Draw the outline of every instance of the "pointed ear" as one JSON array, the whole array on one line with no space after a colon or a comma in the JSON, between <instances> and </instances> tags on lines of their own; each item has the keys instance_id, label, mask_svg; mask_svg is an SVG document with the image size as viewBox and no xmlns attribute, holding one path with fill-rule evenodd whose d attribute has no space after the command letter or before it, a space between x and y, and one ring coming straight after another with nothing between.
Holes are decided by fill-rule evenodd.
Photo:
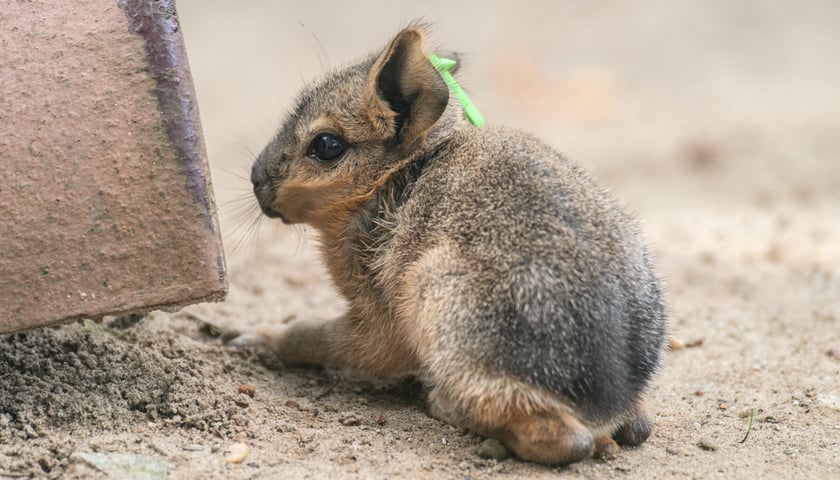
<instances>
[{"instance_id":1,"label":"pointed ear","mask_svg":"<svg viewBox=\"0 0 840 480\"><path fill-rule=\"evenodd\" d=\"M376 60L370 70L367 81L369 98L380 119L393 119L396 147L409 149L415 142L424 140L429 131L445 110L449 97L448 87L429 60L423 48L424 40L424 31L411 27L400 32Z\"/></svg>"}]
</instances>

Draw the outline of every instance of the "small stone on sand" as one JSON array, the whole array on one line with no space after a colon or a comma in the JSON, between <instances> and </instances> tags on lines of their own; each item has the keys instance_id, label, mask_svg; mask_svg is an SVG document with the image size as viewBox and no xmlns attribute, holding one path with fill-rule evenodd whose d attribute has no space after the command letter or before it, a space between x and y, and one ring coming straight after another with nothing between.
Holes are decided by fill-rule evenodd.
<instances>
[{"instance_id":1,"label":"small stone on sand","mask_svg":"<svg viewBox=\"0 0 840 480\"><path fill-rule=\"evenodd\" d=\"M345 413L339 419L339 423L345 426L356 426L360 425L361 421L355 414L351 413Z\"/></svg>"},{"instance_id":2,"label":"small stone on sand","mask_svg":"<svg viewBox=\"0 0 840 480\"><path fill-rule=\"evenodd\" d=\"M242 462L248 455L250 451L249 446L243 443L233 443L226 451L225 462L237 464Z\"/></svg>"},{"instance_id":3,"label":"small stone on sand","mask_svg":"<svg viewBox=\"0 0 840 480\"><path fill-rule=\"evenodd\" d=\"M699 440L697 444L701 449L709 451L715 451L718 447L714 440L709 437L704 437Z\"/></svg>"},{"instance_id":4,"label":"small stone on sand","mask_svg":"<svg viewBox=\"0 0 840 480\"><path fill-rule=\"evenodd\" d=\"M667 340L667 344L668 350L673 351L683 350L686 346L684 342L678 338L673 336L669 336Z\"/></svg>"},{"instance_id":5,"label":"small stone on sand","mask_svg":"<svg viewBox=\"0 0 840 480\"><path fill-rule=\"evenodd\" d=\"M254 397L256 388L254 384L250 383L240 385L238 390L240 394L241 393L245 394L252 398Z\"/></svg>"}]
</instances>

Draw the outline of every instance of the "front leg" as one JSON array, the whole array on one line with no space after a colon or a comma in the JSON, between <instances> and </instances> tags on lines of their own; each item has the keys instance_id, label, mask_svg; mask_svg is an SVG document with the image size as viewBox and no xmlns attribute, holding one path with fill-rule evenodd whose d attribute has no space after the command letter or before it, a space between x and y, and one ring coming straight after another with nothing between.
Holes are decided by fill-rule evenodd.
<instances>
[{"instance_id":1,"label":"front leg","mask_svg":"<svg viewBox=\"0 0 840 480\"><path fill-rule=\"evenodd\" d=\"M418 366L413 350L399 334L399 329L389 328L384 324L391 320L380 318L361 318L349 313L336 319L325 320L321 319L299 318L285 324L256 328L245 332L231 340L230 344L241 347L252 346L270 351L283 363L290 366L321 366L333 368L349 368L380 377L389 377L407 375L414 372Z\"/></svg>"},{"instance_id":2,"label":"front leg","mask_svg":"<svg viewBox=\"0 0 840 480\"><path fill-rule=\"evenodd\" d=\"M277 359L290 366L308 366L343 367L345 362L341 361L332 345L333 332L343 318L325 320L325 319L298 318L284 324L262 326L245 331L228 342L235 347L254 347L271 352Z\"/></svg>"}]
</instances>

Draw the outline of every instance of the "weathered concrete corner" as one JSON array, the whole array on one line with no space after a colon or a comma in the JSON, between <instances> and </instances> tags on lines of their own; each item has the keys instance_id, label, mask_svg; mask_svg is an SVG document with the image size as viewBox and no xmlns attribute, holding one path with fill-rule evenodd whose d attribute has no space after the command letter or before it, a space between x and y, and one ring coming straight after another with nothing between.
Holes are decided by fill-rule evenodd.
<instances>
[{"instance_id":1,"label":"weathered concrete corner","mask_svg":"<svg viewBox=\"0 0 840 480\"><path fill-rule=\"evenodd\" d=\"M225 263L195 94L172 0L100 0L70 4L57 0L37 0L30 2L0 1L0 167L0 333L29 329L75 319L158 309L173 309L193 302L222 300L227 288Z\"/></svg>"}]
</instances>

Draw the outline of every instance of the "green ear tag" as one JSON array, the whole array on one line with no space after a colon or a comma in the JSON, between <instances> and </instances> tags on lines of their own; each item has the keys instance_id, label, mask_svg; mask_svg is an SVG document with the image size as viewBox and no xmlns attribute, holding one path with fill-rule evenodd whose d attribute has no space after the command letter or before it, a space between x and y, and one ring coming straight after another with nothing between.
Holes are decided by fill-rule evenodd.
<instances>
[{"instance_id":1,"label":"green ear tag","mask_svg":"<svg viewBox=\"0 0 840 480\"><path fill-rule=\"evenodd\" d=\"M466 116L472 124L480 128L484 126L484 121L483 117L477 108L454 78L450 71L456 64L455 60L439 57L432 53L428 55L431 63L439 72L444 81L462 106Z\"/></svg>"}]
</instances>

